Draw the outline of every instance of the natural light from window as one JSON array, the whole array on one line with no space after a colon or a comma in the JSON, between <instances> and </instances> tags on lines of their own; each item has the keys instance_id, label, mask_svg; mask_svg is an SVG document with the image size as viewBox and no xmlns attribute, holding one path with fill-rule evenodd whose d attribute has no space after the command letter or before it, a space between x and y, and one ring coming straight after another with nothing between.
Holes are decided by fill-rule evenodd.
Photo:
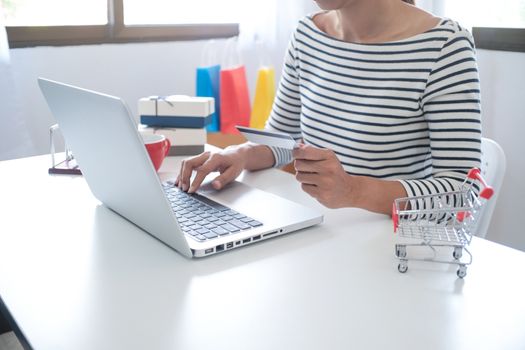
<instances>
[{"instance_id":1,"label":"natural light from window","mask_svg":"<svg viewBox=\"0 0 525 350\"><path fill-rule=\"evenodd\" d=\"M50 26L73 25L102 25L107 24L107 0L8 0L0 0L5 13L6 26Z\"/></svg>"},{"instance_id":2,"label":"natural light from window","mask_svg":"<svg viewBox=\"0 0 525 350\"><path fill-rule=\"evenodd\" d=\"M237 23L242 19L241 15L251 1L247 0L200 0L195 2L186 0L124 0L124 20L126 25L169 24L190 24L213 23Z\"/></svg>"},{"instance_id":3,"label":"natural light from window","mask_svg":"<svg viewBox=\"0 0 525 350\"><path fill-rule=\"evenodd\" d=\"M436 0L437 8L443 6L442 10L446 17L456 20L461 24L470 29L473 27L493 27L516 28L525 28L525 0L502 0L498 1L488 0L448 0L441 2L443 0Z\"/></svg>"}]
</instances>

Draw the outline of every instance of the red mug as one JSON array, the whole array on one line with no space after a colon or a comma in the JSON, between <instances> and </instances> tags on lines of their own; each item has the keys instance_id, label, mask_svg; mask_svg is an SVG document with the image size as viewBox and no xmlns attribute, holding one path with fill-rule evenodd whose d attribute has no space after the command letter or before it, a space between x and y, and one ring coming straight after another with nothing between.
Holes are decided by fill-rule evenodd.
<instances>
[{"instance_id":1,"label":"red mug","mask_svg":"<svg viewBox=\"0 0 525 350\"><path fill-rule=\"evenodd\" d=\"M143 140L147 151L153 163L155 169L157 172L160 168L164 159L168 155L171 145L170 141L163 135L153 134L141 134Z\"/></svg>"}]
</instances>

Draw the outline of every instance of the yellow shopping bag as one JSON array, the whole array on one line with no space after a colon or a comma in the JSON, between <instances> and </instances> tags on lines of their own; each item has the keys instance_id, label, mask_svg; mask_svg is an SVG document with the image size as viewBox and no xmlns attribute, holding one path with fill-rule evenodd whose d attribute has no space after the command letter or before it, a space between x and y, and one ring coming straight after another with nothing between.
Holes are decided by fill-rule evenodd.
<instances>
[{"instance_id":1,"label":"yellow shopping bag","mask_svg":"<svg viewBox=\"0 0 525 350\"><path fill-rule=\"evenodd\" d=\"M251 115L250 123L250 127L254 128L263 129L271 112L275 95L275 71L273 67L263 67L259 69L256 87L254 102Z\"/></svg>"}]
</instances>

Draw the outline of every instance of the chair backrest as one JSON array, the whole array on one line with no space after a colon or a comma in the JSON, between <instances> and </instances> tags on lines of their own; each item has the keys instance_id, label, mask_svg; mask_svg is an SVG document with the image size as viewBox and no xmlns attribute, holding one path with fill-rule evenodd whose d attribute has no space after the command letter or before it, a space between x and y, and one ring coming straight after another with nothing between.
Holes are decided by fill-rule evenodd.
<instances>
[{"instance_id":1,"label":"chair backrest","mask_svg":"<svg viewBox=\"0 0 525 350\"><path fill-rule=\"evenodd\" d=\"M494 194L490 200L485 205L481 214L481 218L478 223L476 228L475 235L483 238L486 236L491 219L502 184L506 167L506 160L504 152L498 143L488 138L482 138L481 147L482 156L481 157L481 173L485 180L494 190Z\"/></svg>"}]
</instances>

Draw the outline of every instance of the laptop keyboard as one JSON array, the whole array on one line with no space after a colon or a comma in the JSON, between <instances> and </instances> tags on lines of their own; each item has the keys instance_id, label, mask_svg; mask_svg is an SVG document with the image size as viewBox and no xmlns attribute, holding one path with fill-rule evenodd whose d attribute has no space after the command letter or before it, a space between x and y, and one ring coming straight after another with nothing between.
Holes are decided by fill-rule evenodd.
<instances>
[{"instance_id":1,"label":"laptop keyboard","mask_svg":"<svg viewBox=\"0 0 525 350\"><path fill-rule=\"evenodd\" d=\"M260 222L220 204L208 198L195 193L189 194L172 185L165 183L163 188L175 214L181 228L185 234L200 242L238 233L252 228L264 225Z\"/></svg>"}]
</instances>

